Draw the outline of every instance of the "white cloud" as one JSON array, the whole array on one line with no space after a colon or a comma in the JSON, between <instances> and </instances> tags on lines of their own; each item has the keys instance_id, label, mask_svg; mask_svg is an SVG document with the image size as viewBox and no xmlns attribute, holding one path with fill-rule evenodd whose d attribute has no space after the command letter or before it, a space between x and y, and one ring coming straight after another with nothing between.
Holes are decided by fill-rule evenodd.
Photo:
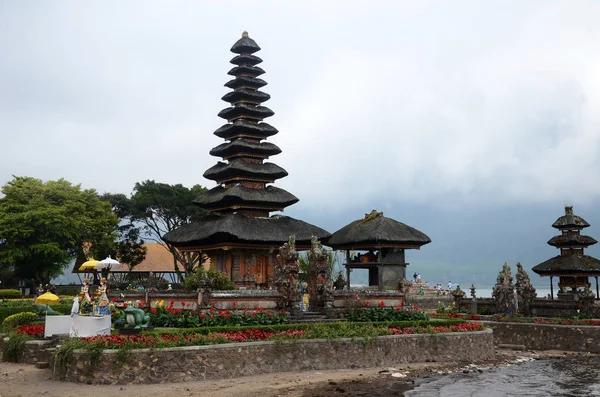
<instances>
[{"instance_id":1,"label":"white cloud","mask_svg":"<svg viewBox=\"0 0 600 397\"><path fill-rule=\"evenodd\" d=\"M227 105L219 100L226 90L229 48L245 28L260 45L271 100L267 103L277 114L269 121L281 131L273 140L284 152L272 159L291 173L277 184L296 194L305 206L338 212L348 207L388 205L395 200L444 204L455 202L520 203L591 202L600 198L600 185L594 182L600 166L600 53L599 5L592 2L549 3L545 2L407 2L372 3L367 9L362 2L305 2L282 6L274 1L249 8L237 2L202 5L145 2L142 9L138 3L57 3L37 8L7 7L0 19L0 45L8 61L0 66L0 179L7 182L11 174L35 176L46 179L65 178L99 190L129 192L137 180L152 179L173 183L212 185L201 174L216 161L207 152L220 141L211 133L223 123L215 114Z\"/></svg>"}]
</instances>

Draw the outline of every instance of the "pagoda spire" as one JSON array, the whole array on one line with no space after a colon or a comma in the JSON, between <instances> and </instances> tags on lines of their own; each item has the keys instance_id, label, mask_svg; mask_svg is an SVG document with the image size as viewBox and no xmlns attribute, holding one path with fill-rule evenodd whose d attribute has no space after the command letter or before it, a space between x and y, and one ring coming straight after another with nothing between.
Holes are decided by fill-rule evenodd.
<instances>
[{"instance_id":1,"label":"pagoda spire","mask_svg":"<svg viewBox=\"0 0 600 397\"><path fill-rule=\"evenodd\" d=\"M562 216L555 221L552 226L553 227L561 231L561 234L553 237L548 241L549 245L559 248L561 251L561 256L572 255L584 255L584 249L591 245L598 243L594 238L581 234L582 229L591 226L584 219L574 214L572 206L565 206L565 215Z\"/></svg>"},{"instance_id":2,"label":"pagoda spire","mask_svg":"<svg viewBox=\"0 0 600 397\"><path fill-rule=\"evenodd\" d=\"M264 140L278 133L277 129L263 121L274 114L272 110L262 104L270 99L270 95L259 90L268 83L259 77L266 72L256 65L262 63L262 59L255 55L260 49L257 43L244 31L241 38L230 49L236 56L229 61L235 66L227 73L235 78L225 84L231 91L224 95L221 99L231 105L217 114L228 122L213 133L217 136L223 138L225 142L213 148L209 154L223 159L204 173L204 177L214 181L218 184L194 202L212 212L223 213L239 212L248 216L267 217L271 211L279 211L299 201L293 194L269 184L288 175L283 168L266 160L275 155L281 153L281 149L274 144Z\"/></svg>"}]
</instances>

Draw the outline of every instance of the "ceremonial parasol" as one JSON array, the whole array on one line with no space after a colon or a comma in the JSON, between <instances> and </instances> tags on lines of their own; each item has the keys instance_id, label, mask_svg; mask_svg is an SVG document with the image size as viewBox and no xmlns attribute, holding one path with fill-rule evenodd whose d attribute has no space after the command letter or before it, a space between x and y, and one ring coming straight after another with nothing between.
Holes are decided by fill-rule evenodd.
<instances>
[{"instance_id":1,"label":"ceremonial parasol","mask_svg":"<svg viewBox=\"0 0 600 397\"><path fill-rule=\"evenodd\" d=\"M46 306L46 315L48 311L48 305L55 304L59 302L60 298L56 295L50 292L46 292L35 299L35 303L38 304L45 304Z\"/></svg>"},{"instance_id":2,"label":"ceremonial parasol","mask_svg":"<svg viewBox=\"0 0 600 397\"><path fill-rule=\"evenodd\" d=\"M108 278L108 272L111 268L120 266L120 263L114 259L112 259L109 255L108 257L97 263L95 267L96 270L100 270L102 273L103 277Z\"/></svg>"},{"instance_id":3,"label":"ceremonial parasol","mask_svg":"<svg viewBox=\"0 0 600 397\"><path fill-rule=\"evenodd\" d=\"M79 270L94 270L96 266L101 262L96 260L95 261L92 257L91 259L85 262L80 266Z\"/></svg>"}]
</instances>

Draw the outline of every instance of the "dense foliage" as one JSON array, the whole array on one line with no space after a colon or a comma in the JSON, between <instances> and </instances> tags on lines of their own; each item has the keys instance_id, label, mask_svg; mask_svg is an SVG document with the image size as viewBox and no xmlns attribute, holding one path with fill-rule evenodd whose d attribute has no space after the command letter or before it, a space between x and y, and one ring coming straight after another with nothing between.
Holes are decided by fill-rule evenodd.
<instances>
[{"instance_id":1,"label":"dense foliage","mask_svg":"<svg viewBox=\"0 0 600 397\"><path fill-rule=\"evenodd\" d=\"M151 311L151 325L158 327L191 328L202 327L225 326L238 326L269 325L280 324L288 322L287 314L265 312L262 308L256 307L253 311L246 308L240 308L240 310L217 310L211 309L205 312L199 314L188 310L173 309L173 300L168 307L159 306Z\"/></svg>"},{"instance_id":2,"label":"dense foliage","mask_svg":"<svg viewBox=\"0 0 600 397\"><path fill-rule=\"evenodd\" d=\"M0 289L0 299L13 299L20 298L22 295L20 291L15 289Z\"/></svg>"},{"instance_id":3,"label":"dense foliage","mask_svg":"<svg viewBox=\"0 0 600 397\"><path fill-rule=\"evenodd\" d=\"M6 330L16 328L21 325L29 324L37 320L38 316L34 313L30 312L22 312L15 314L11 315L4 319L0 327L1 329Z\"/></svg>"},{"instance_id":4,"label":"dense foliage","mask_svg":"<svg viewBox=\"0 0 600 397\"><path fill-rule=\"evenodd\" d=\"M195 290L200 287L203 286L209 287L214 290L235 290L236 288L234 283L227 274L218 272L212 268L207 271L200 265L195 271L187 275L184 281L184 288L188 290Z\"/></svg>"},{"instance_id":5,"label":"dense foliage","mask_svg":"<svg viewBox=\"0 0 600 397\"><path fill-rule=\"evenodd\" d=\"M361 308L355 308L348 311L347 317L349 321L358 322L400 321L409 321L428 320L429 318L425 312L418 309L418 307L415 308L411 307L407 309L399 307L392 308L390 307L385 307L385 302L380 302L380 304L374 307L370 306L369 302L365 302L365 307Z\"/></svg>"},{"instance_id":6,"label":"dense foliage","mask_svg":"<svg viewBox=\"0 0 600 397\"><path fill-rule=\"evenodd\" d=\"M52 278L61 274L65 266L79 254L84 241L95 245L105 245L117 238L118 217L112 213L110 205L100 199L95 190L82 190L80 185L74 185L63 179L45 182L31 177L16 177L1 188L4 197L0 198L0 263L14 275L26 279L35 279L40 282L47 282Z\"/></svg>"},{"instance_id":7,"label":"dense foliage","mask_svg":"<svg viewBox=\"0 0 600 397\"><path fill-rule=\"evenodd\" d=\"M369 338L386 335L414 334L425 333L433 334L437 333L478 331L484 329L483 325L476 323L464 323L452 325L437 325L430 323L426 325L398 326L384 324L380 325L361 323L342 323L335 324L314 324L303 326L290 326L286 329L270 329L263 327L225 330L207 333L154 333L135 335L116 335L98 336L73 340L67 343L75 344L77 348L87 348L118 349L123 347L132 348L155 348L200 345L247 342L255 341L280 340L353 338L358 337Z\"/></svg>"},{"instance_id":8,"label":"dense foliage","mask_svg":"<svg viewBox=\"0 0 600 397\"><path fill-rule=\"evenodd\" d=\"M186 224L198 220L207 212L193 204L194 200L207 190L198 184L189 189L181 184L171 185L149 180L136 184L131 197L121 194L105 194L102 198L111 202L115 211L122 219L126 219L133 225L142 225L144 232L153 240L163 245L170 251L174 258L173 265L175 271L179 272L178 264L182 265L186 275L193 272L196 267L201 263L201 255L197 253L181 253L174 247L162 239L165 234Z\"/></svg>"}]
</instances>

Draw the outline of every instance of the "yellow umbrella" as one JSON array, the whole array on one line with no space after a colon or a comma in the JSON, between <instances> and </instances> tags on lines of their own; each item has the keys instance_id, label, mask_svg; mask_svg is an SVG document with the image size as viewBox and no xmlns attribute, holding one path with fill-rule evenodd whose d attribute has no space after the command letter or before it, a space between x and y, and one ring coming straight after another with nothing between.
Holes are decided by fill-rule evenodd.
<instances>
[{"instance_id":1,"label":"yellow umbrella","mask_svg":"<svg viewBox=\"0 0 600 397\"><path fill-rule=\"evenodd\" d=\"M50 292L46 292L35 299L35 303L38 304L44 304L49 305L56 304L59 302L60 298L56 295Z\"/></svg>"},{"instance_id":2,"label":"yellow umbrella","mask_svg":"<svg viewBox=\"0 0 600 397\"><path fill-rule=\"evenodd\" d=\"M96 260L95 261L92 257L91 259L85 262L80 266L79 270L94 270L96 266L97 265L101 262Z\"/></svg>"}]
</instances>

